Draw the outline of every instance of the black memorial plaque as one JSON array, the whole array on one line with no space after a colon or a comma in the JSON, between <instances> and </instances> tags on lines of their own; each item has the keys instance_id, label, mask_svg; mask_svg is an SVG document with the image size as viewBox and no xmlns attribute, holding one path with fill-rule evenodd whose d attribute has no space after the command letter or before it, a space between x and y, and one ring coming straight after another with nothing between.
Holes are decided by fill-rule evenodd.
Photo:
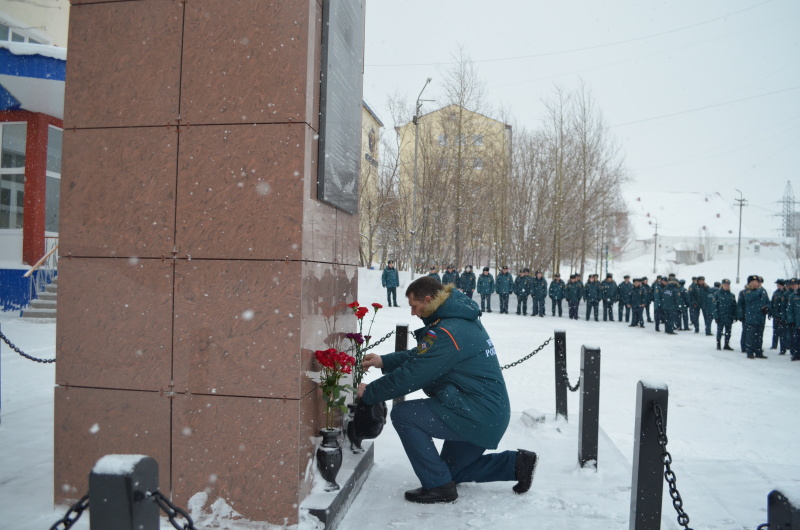
<instances>
[{"instance_id":1,"label":"black memorial plaque","mask_svg":"<svg viewBox=\"0 0 800 530\"><path fill-rule=\"evenodd\" d=\"M323 7L322 60L320 103L319 156L317 194L319 199L349 213L357 214L358 206L359 176L361 157L361 109L362 103L365 0L325 0Z\"/></svg>"}]
</instances>

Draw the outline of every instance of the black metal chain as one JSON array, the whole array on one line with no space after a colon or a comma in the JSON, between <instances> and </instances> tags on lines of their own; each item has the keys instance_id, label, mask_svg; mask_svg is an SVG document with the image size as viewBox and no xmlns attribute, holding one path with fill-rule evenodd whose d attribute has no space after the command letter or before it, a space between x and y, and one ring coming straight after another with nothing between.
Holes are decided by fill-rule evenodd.
<instances>
[{"instance_id":1,"label":"black metal chain","mask_svg":"<svg viewBox=\"0 0 800 530\"><path fill-rule=\"evenodd\" d=\"M553 340L553 337L550 337L542 344L536 349L526 356L516 361L501 367L501 371L518 365L529 359L542 350L547 344Z\"/></svg>"},{"instance_id":2,"label":"black metal chain","mask_svg":"<svg viewBox=\"0 0 800 530\"><path fill-rule=\"evenodd\" d=\"M673 500L673 505L678 515L677 518L679 525L683 526L685 530L693 530L688 526L690 519L683 509L683 502L676 484L676 476L671 468L672 458L670 454L666 449L668 441L664 426L661 408L658 403L654 403L655 420L658 431L658 442L662 450L662 461L665 467L664 476L668 484L670 496Z\"/></svg>"},{"instance_id":3,"label":"black metal chain","mask_svg":"<svg viewBox=\"0 0 800 530\"><path fill-rule=\"evenodd\" d=\"M165 496L158 490L147 493L147 496L153 499L158 505L167 515L170 523L178 530L196 530L193 520L186 511L176 506ZM182 525L176 520L177 515L183 517L187 522Z\"/></svg>"},{"instance_id":4,"label":"black metal chain","mask_svg":"<svg viewBox=\"0 0 800 530\"><path fill-rule=\"evenodd\" d=\"M30 360L41 363L52 363L56 362L56 358L50 359L42 359L36 358L25 353L17 347L0 331L0 338L13 350L20 355Z\"/></svg>"},{"instance_id":5,"label":"black metal chain","mask_svg":"<svg viewBox=\"0 0 800 530\"><path fill-rule=\"evenodd\" d=\"M395 330L393 330L374 343L366 347L362 350L362 354L369 350L377 346L386 340L394 334L395 334ZM355 351L359 345L354 343L351 347L344 351L347 353Z\"/></svg>"},{"instance_id":6,"label":"black metal chain","mask_svg":"<svg viewBox=\"0 0 800 530\"><path fill-rule=\"evenodd\" d=\"M571 385L569 379L568 375L566 371L566 367L565 369L564 367L562 375L564 380L565 381L568 388L571 392L575 392L580 389L581 384L581 380L580 377L576 385Z\"/></svg>"},{"instance_id":7,"label":"black metal chain","mask_svg":"<svg viewBox=\"0 0 800 530\"><path fill-rule=\"evenodd\" d=\"M76 521L80 518L82 514L89 506L89 496L87 492L82 498L69 508L64 517L51 526L50 530L58 530L62 529L65 530L71 528ZM74 517L70 516L74 513Z\"/></svg>"}]
</instances>

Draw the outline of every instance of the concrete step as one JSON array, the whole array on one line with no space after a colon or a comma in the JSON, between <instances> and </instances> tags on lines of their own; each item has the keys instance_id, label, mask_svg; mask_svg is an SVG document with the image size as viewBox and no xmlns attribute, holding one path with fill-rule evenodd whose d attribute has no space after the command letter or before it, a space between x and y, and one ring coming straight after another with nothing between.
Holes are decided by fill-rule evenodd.
<instances>
[{"instance_id":1,"label":"concrete step","mask_svg":"<svg viewBox=\"0 0 800 530\"><path fill-rule=\"evenodd\" d=\"M46 291L39 293L37 300L46 300L55 301L57 298L57 293L55 292L51 292Z\"/></svg>"},{"instance_id":2,"label":"concrete step","mask_svg":"<svg viewBox=\"0 0 800 530\"><path fill-rule=\"evenodd\" d=\"M43 309L25 308L22 313L22 318L31 319L56 319L57 314L55 309Z\"/></svg>"},{"instance_id":3,"label":"concrete step","mask_svg":"<svg viewBox=\"0 0 800 530\"><path fill-rule=\"evenodd\" d=\"M30 304L30 308L35 309L49 309L55 311L56 309L56 300L51 300L40 299L36 300L32 300Z\"/></svg>"},{"instance_id":4,"label":"concrete step","mask_svg":"<svg viewBox=\"0 0 800 530\"><path fill-rule=\"evenodd\" d=\"M44 292L51 293L56 293L57 291L57 285L51 283L46 286Z\"/></svg>"}]
</instances>

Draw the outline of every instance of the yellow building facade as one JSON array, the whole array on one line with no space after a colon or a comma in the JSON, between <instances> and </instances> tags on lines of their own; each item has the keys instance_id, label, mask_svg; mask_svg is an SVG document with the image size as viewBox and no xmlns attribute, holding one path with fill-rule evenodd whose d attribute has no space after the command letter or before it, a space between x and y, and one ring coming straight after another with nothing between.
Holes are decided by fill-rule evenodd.
<instances>
[{"instance_id":1,"label":"yellow building facade","mask_svg":"<svg viewBox=\"0 0 800 530\"><path fill-rule=\"evenodd\" d=\"M360 257L361 265L369 267L376 260L377 248L375 237L376 228L375 221L379 200L380 175L379 170L379 153L381 130L384 126L379 118L366 102L362 103L362 134L361 149L362 153L359 188L359 197Z\"/></svg>"}]
</instances>

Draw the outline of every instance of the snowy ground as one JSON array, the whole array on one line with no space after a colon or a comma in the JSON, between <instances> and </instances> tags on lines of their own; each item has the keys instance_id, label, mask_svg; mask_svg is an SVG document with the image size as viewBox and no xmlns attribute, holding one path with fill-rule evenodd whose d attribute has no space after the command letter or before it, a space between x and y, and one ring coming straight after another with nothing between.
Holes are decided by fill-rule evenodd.
<instances>
[{"instance_id":1,"label":"snowy ground","mask_svg":"<svg viewBox=\"0 0 800 530\"><path fill-rule=\"evenodd\" d=\"M441 530L468 528L560 528L601 530L628 528L637 381L662 382L669 386L669 447L685 508L695 529L752 529L766 521L766 495L776 486L800 498L800 457L797 450L800 427L797 404L800 364L767 349L768 360L747 360L741 352L716 352L713 338L687 331L672 337L647 329L632 329L618 322L598 323L550 317L545 319L490 313L481 317L496 346L502 365L523 357L559 329L567 330L568 372L573 383L580 374L580 345L601 347L600 445L597 471L577 466L579 394L569 394L570 422L556 421L552 345L525 363L504 372L512 401L513 419L499 450L526 448L539 452L541 459L532 490L524 496L513 495L510 483L459 485L459 500L453 505L417 506L403 500L403 491L419 486L390 424L376 442L375 466L339 528L434 528ZM49 528L66 510L52 506L54 367L25 360L2 344L0 460L0 527L18 530ZM26 353L41 357L55 356L55 323L28 323L9 313L0 313L0 329ZM403 299L400 307L380 310L372 334L380 337L401 322L419 326ZM385 302L378 271L360 270L360 303ZM715 262L678 271L681 277L703 274L711 281L735 275L735 263ZM780 262L743 263L742 275L761 273L769 282L784 275ZM663 528L676 528L674 510L665 494ZM645 275L646 264L616 265L615 277L627 272ZM534 425L525 421L524 412L534 409L546 415L546 422ZM88 515L73 528L88 529ZM738 344L739 329L736 325L733 343ZM764 345L772 336L768 323Z\"/></svg>"}]
</instances>

